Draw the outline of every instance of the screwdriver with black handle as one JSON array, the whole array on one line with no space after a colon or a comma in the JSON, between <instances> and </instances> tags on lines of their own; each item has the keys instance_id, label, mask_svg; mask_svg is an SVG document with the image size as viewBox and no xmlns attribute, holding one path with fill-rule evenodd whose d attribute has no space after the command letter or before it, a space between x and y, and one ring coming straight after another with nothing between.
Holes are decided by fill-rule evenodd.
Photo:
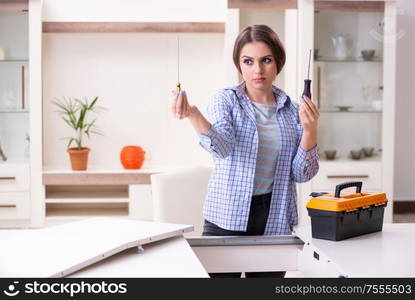
<instances>
[{"instance_id":1,"label":"screwdriver with black handle","mask_svg":"<svg viewBox=\"0 0 415 300\"><path fill-rule=\"evenodd\" d=\"M310 69L311 59L311 48L309 54L309 59L308 70L307 79L304 80L304 89L302 95L303 98L307 97L310 99L312 98L311 89Z\"/></svg>"}]
</instances>

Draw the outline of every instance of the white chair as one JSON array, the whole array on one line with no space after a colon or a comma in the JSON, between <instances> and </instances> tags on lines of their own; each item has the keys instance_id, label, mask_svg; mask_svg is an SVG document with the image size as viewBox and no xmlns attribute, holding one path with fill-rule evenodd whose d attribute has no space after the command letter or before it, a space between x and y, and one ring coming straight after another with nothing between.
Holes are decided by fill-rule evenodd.
<instances>
[{"instance_id":1,"label":"white chair","mask_svg":"<svg viewBox=\"0 0 415 300\"><path fill-rule=\"evenodd\" d=\"M153 211L154 221L182 224L194 225L194 231L186 235L202 235L204 220L202 214L203 203L206 196L208 182L213 168L206 166L197 166L159 174L152 175L151 179L153 203Z\"/></svg>"}]
</instances>

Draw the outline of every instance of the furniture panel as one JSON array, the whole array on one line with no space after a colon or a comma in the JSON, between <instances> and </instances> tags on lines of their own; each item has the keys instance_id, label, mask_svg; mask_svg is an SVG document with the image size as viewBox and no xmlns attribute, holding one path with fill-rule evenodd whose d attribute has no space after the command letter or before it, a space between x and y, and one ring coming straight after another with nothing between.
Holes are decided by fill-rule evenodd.
<instances>
[{"instance_id":1,"label":"furniture panel","mask_svg":"<svg viewBox=\"0 0 415 300\"><path fill-rule=\"evenodd\" d=\"M30 216L30 192L0 192L0 220L17 220L28 219Z\"/></svg>"}]
</instances>

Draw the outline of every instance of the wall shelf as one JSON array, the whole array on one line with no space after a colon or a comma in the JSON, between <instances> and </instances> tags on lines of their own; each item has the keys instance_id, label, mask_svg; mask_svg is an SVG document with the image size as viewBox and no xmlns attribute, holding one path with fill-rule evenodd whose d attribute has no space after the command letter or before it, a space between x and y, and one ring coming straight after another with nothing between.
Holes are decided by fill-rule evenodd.
<instances>
[{"instance_id":1,"label":"wall shelf","mask_svg":"<svg viewBox=\"0 0 415 300\"><path fill-rule=\"evenodd\" d=\"M151 184L150 177L153 174L159 173L161 171L150 170L124 171L120 170L121 171L76 171L78 172L70 171L63 172L57 171L45 171L43 174L43 183L45 186L50 185L80 185L78 186L87 185L117 185L140 184Z\"/></svg>"},{"instance_id":2,"label":"wall shelf","mask_svg":"<svg viewBox=\"0 0 415 300\"><path fill-rule=\"evenodd\" d=\"M373 157L366 157L359 159L353 159L349 157L339 156L338 156L334 159L329 159L325 158L324 152L318 155L320 155L320 164L324 164L326 163L330 164L337 163L347 163L347 164L351 163L355 165L355 164L376 163L381 163L381 158L382 160L381 154L377 154L372 156Z\"/></svg>"},{"instance_id":3,"label":"wall shelf","mask_svg":"<svg viewBox=\"0 0 415 300\"><path fill-rule=\"evenodd\" d=\"M63 204L51 203L46 203L46 217L61 218L65 219L66 218L80 219L93 217L104 216L112 216L116 217L121 216L128 217L128 203L67 203Z\"/></svg>"},{"instance_id":4,"label":"wall shelf","mask_svg":"<svg viewBox=\"0 0 415 300\"><path fill-rule=\"evenodd\" d=\"M0 1L0 11L27 11L28 9L28 0L4 0Z\"/></svg>"},{"instance_id":5,"label":"wall shelf","mask_svg":"<svg viewBox=\"0 0 415 300\"><path fill-rule=\"evenodd\" d=\"M318 57L314 60L317 62L334 63L354 62L361 63L382 63L383 61L383 59L378 57L376 57L370 60L364 60L363 58L359 57L355 57L344 59L328 58L322 57Z\"/></svg>"},{"instance_id":6,"label":"wall shelf","mask_svg":"<svg viewBox=\"0 0 415 300\"><path fill-rule=\"evenodd\" d=\"M24 113L22 114L30 113L30 111L28 110L12 110L0 109L0 113L6 113L11 114L15 113L13 114L18 113L16 114Z\"/></svg>"},{"instance_id":7,"label":"wall shelf","mask_svg":"<svg viewBox=\"0 0 415 300\"><path fill-rule=\"evenodd\" d=\"M43 33L196 33L224 33L225 29L225 26L223 22L43 22Z\"/></svg>"},{"instance_id":8,"label":"wall shelf","mask_svg":"<svg viewBox=\"0 0 415 300\"><path fill-rule=\"evenodd\" d=\"M315 11L327 11L350 12L383 12L384 10L385 1L331 1L315 0Z\"/></svg>"},{"instance_id":9,"label":"wall shelf","mask_svg":"<svg viewBox=\"0 0 415 300\"><path fill-rule=\"evenodd\" d=\"M46 203L55 203L59 204L68 203L129 203L128 192L128 186L81 186L46 186Z\"/></svg>"},{"instance_id":10,"label":"wall shelf","mask_svg":"<svg viewBox=\"0 0 415 300\"><path fill-rule=\"evenodd\" d=\"M70 216L74 217L78 216L88 216L111 215L111 216L128 215L129 205L129 189L128 185L81 185L50 185L45 187L46 216Z\"/></svg>"},{"instance_id":11,"label":"wall shelf","mask_svg":"<svg viewBox=\"0 0 415 300\"><path fill-rule=\"evenodd\" d=\"M115 198L111 197L105 198L99 198L101 197L94 198L86 197L89 195L81 195L84 197L76 198L64 198L56 197L52 194L45 201L45 203L63 204L76 203L128 203L130 199L126 198Z\"/></svg>"},{"instance_id":12,"label":"wall shelf","mask_svg":"<svg viewBox=\"0 0 415 300\"><path fill-rule=\"evenodd\" d=\"M7 59L3 60L0 60L0 63L28 63L29 61L25 59Z\"/></svg>"},{"instance_id":13,"label":"wall shelf","mask_svg":"<svg viewBox=\"0 0 415 300\"><path fill-rule=\"evenodd\" d=\"M319 112L322 113L374 113L381 114L382 112L383 111L367 110L349 110L345 111L339 110L332 109L334 110L324 109L320 109Z\"/></svg>"},{"instance_id":14,"label":"wall shelf","mask_svg":"<svg viewBox=\"0 0 415 300\"><path fill-rule=\"evenodd\" d=\"M297 0L264 0L260 1L256 0L228 0L228 8L251 9L297 9Z\"/></svg>"}]
</instances>

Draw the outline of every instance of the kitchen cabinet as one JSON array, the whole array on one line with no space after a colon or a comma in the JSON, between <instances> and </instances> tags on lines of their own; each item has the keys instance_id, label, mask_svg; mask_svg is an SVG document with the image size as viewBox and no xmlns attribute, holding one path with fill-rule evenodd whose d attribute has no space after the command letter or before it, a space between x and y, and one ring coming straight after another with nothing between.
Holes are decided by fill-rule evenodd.
<instances>
[{"instance_id":1,"label":"kitchen cabinet","mask_svg":"<svg viewBox=\"0 0 415 300\"><path fill-rule=\"evenodd\" d=\"M318 132L318 140L320 159L320 171L314 179L300 186L299 208L300 212L300 222L310 222L305 206L309 199L309 193L322 191L333 193L336 184L348 181L363 181L363 190L386 192L389 201L384 217L385 222L391 222L393 210L393 181L395 86L395 47L398 36L396 32L396 1L358 1L351 3L344 1L304 1L308 2L303 13L308 16L310 25L306 32L313 37L308 43L309 48L315 50L312 61L313 99L320 112ZM297 81L301 81L303 76L301 73Z\"/></svg>"},{"instance_id":2,"label":"kitchen cabinet","mask_svg":"<svg viewBox=\"0 0 415 300\"><path fill-rule=\"evenodd\" d=\"M26 163L10 163L6 164L0 164L0 227L27 227L30 217L30 202L29 165Z\"/></svg>"},{"instance_id":3,"label":"kitchen cabinet","mask_svg":"<svg viewBox=\"0 0 415 300\"><path fill-rule=\"evenodd\" d=\"M39 128L41 90L39 83L41 77L38 72L40 60L34 63L35 67L32 74L31 63L33 58L40 58L35 54L40 53L40 31L38 26L40 19L40 1L35 0L28 2L2 1L0 8L0 228L16 228L36 226L34 220L38 196L41 195L41 187L36 185L41 175L38 165L41 164L41 134ZM34 147L31 147L31 139L33 144L34 137Z\"/></svg>"},{"instance_id":4,"label":"kitchen cabinet","mask_svg":"<svg viewBox=\"0 0 415 300\"><path fill-rule=\"evenodd\" d=\"M333 160L367 160L367 157L376 157L379 162L381 160L382 122L383 76L383 40L381 36L384 31L384 12L358 12L316 11L314 15L314 98L321 114L319 126L319 143L322 159L329 159L333 157L327 157L327 150L336 150L337 155ZM363 147L368 148L365 153L359 152ZM354 156L350 158L350 151L355 151Z\"/></svg>"},{"instance_id":5,"label":"kitchen cabinet","mask_svg":"<svg viewBox=\"0 0 415 300\"><path fill-rule=\"evenodd\" d=\"M28 70L29 66L28 51L28 12L20 10L0 10L0 28L9 28L5 30L0 30L0 46L1 50L0 63L0 226L8 227L21 226L28 226L30 219L30 184L29 167L30 155L29 151L30 129L29 121L30 105L28 95Z\"/></svg>"},{"instance_id":6,"label":"kitchen cabinet","mask_svg":"<svg viewBox=\"0 0 415 300\"><path fill-rule=\"evenodd\" d=\"M29 116L30 106L28 94L28 73L29 69L28 40L28 12L19 10L0 10L0 52L0 157L0 162L4 163L23 162L28 162L29 156Z\"/></svg>"}]
</instances>

